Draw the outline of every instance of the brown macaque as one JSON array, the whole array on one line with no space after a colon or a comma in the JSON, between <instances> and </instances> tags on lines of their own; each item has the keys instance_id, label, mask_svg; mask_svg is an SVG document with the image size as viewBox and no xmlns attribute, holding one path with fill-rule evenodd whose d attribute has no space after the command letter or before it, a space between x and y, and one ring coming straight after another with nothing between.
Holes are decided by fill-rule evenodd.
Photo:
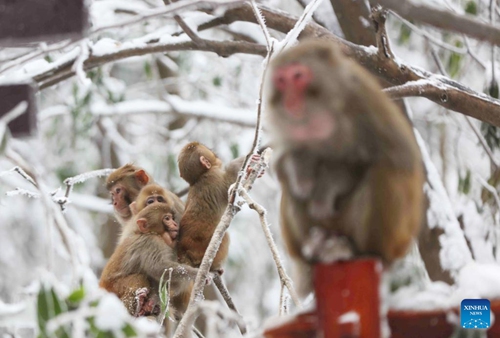
<instances>
[{"instance_id":1,"label":"brown macaque","mask_svg":"<svg viewBox=\"0 0 500 338\"><path fill-rule=\"evenodd\" d=\"M243 157L233 160L225 168L222 162L212 151L202 144L197 142L190 142L181 151L178 160L180 175L190 186L187 199L185 212L180 222L180 233L177 245L177 253L179 262L196 267L200 266L202 259L217 225L220 221L228 202L228 189L236 180L239 171L244 161ZM211 271L223 272L222 266L228 254L229 242L229 237L226 232L212 264Z\"/></svg>"},{"instance_id":2,"label":"brown macaque","mask_svg":"<svg viewBox=\"0 0 500 338\"><path fill-rule=\"evenodd\" d=\"M366 255L379 256L387 265L404 255L418 232L422 214L424 177L421 156L410 123L398 108L382 91L375 78L357 64L343 56L338 48L327 41L307 41L278 55L272 62L268 101L271 136L277 158L275 164L283 192L281 206L281 223L283 236L295 263L299 294L304 296L311 291L311 266L318 261L326 262Z\"/></svg>"},{"instance_id":3,"label":"brown macaque","mask_svg":"<svg viewBox=\"0 0 500 338\"><path fill-rule=\"evenodd\" d=\"M145 207L154 203L162 203L167 205L172 210L173 220L178 224L180 224L180 220L184 212L184 204L177 195L156 184L152 183L145 186L141 189L134 202L130 203L129 207L132 217L145 208ZM135 222L129 222L124 226L119 242L121 242L127 236L129 232L133 232L136 227Z\"/></svg>"},{"instance_id":4,"label":"brown macaque","mask_svg":"<svg viewBox=\"0 0 500 338\"><path fill-rule=\"evenodd\" d=\"M137 225L133 232L129 232L118 246L108 262L101 275L100 286L105 289L116 294L124 303L131 314L136 316L147 315L157 315L159 311L158 289L160 279L165 269L172 268L170 296L174 297L179 296L191 286L191 282L195 279L198 269L177 262L174 250L175 242L179 227L173 218L173 211L167 204L155 203L145 207L134 216L132 221ZM169 274L167 270L164 278L168 278Z\"/></svg>"},{"instance_id":5,"label":"brown macaque","mask_svg":"<svg viewBox=\"0 0 500 338\"><path fill-rule=\"evenodd\" d=\"M164 203L168 205L172 210L174 218L178 225L183 214L185 209L184 204L180 198L176 195L170 191L165 189L157 184L150 184L141 189L135 201L136 201L135 207L137 212L141 211L143 209L147 206L154 203Z\"/></svg>"},{"instance_id":6,"label":"brown macaque","mask_svg":"<svg viewBox=\"0 0 500 338\"><path fill-rule=\"evenodd\" d=\"M127 164L112 172L108 177L106 181L106 188L110 193L116 217L119 223L124 226L133 216L129 206L132 202L136 200L140 190L146 185L154 181L143 169L142 169L132 164Z\"/></svg>"}]
</instances>

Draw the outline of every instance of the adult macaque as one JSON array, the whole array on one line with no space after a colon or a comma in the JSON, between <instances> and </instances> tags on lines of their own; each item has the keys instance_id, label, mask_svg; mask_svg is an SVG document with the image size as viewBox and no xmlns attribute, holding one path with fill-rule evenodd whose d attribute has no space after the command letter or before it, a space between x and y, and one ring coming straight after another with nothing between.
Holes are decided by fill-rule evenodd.
<instances>
[{"instance_id":1,"label":"adult macaque","mask_svg":"<svg viewBox=\"0 0 500 338\"><path fill-rule=\"evenodd\" d=\"M269 112L272 140L277 158L275 163L283 191L281 207L282 231L290 253L296 263L299 293L306 295L311 289L311 265L318 261L328 261L362 255L376 255L387 264L404 255L418 231L422 213L423 191L423 168L419 151L409 122L390 99L384 94L374 78L361 67L343 56L337 48L326 41L310 41L301 43L278 56L272 63L269 102Z\"/></svg>"},{"instance_id":2,"label":"adult macaque","mask_svg":"<svg viewBox=\"0 0 500 338\"><path fill-rule=\"evenodd\" d=\"M112 172L108 177L106 181L106 189L110 192L116 217L119 223L123 226L132 218L132 213L129 207L132 202L136 200L140 190L146 185L154 181L143 169L131 164L127 164Z\"/></svg>"},{"instance_id":3,"label":"adult macaque","mask_svg":"<svg viewBox=\"0 0 500 338\"><path fill-rule=\"evenodd\" d=\"M215 153L199 142L192 142L183 147L179 155L178 162L180 175L190 186L187 199L185 212L180 223L180 234L177 246L178 261L195 267L199 267L207 247L228 203L228 188L236 181L238 173L244 161L243 157L233 160L225 167ZM228 254L229 242L229 237L226 232L212 264L211 271L223 272L222 266ZM259 156L254 154L253 161L257 161Z\"/></svg>"},{"instance_id":4,"label":"adult macaque","mask_svg":"<svg viewBox=\"0 0 500 338\"><path fill-rule=\"evenodd\" d=\"M178 232L178 226L173 217L172 210L168 205L160 203L153 203L137 213L132 220L137 226L134 232L129 232L118 246L105 267L101 276L100 286L111 292L115 293L124 303L130 313L136 316L149 314L156 315L159 311L157 291L160 279L165 270L172 268L171 281L171 296L178 296L189 287L192 280L196 277L197 269L187 265L177 263L174 251L172 247ZM168 270L164 277L169 278Z\"/></svg>"}]
</instances>

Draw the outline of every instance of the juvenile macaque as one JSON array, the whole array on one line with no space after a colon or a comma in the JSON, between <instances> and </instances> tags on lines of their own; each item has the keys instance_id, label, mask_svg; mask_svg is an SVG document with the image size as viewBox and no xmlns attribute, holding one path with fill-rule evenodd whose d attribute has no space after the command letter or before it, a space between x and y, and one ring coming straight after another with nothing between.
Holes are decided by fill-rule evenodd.
<instances>
[{"instance_id":1,"label":"juvenile macaque","mask_svg":"<svg viewBox=\"0 0 500 338\"><path fill-rule=\"evenodd\" d=\"M100 286L111 292L115 293L124 303L130 313L136 316L152 314L156 316L159 312L157 291L160 279L165 269L172 268L171 291L171 296L177 296L190 287L190 282L196 277L197 269L190 266L178 263L173 248L178 231L178 226L173 217L172 210L167 204L155 203L145 207L134 216L132 220L137 226L134 232L129 232L119 245L111 257L101 275ZM168 270L164 278L169 278Z\"/></svg>"},{"instance_id":2,"label":"juvenile macaque","mask_svg":"<svg viewBox=\"0 0 500 338\"><path fill-rule=\"evenodd\" d=\"M176 222L179 223L185 208L183 203L178 196L171 192L156 184L149 184L141 189L136 199L135 207L137 212L142 210L147 206L155 202L167 204L171 208Z\"/></svg>"},{"instance_id":3,"label":"juvenile macaque","mask_svg":"<svg viewBox=\"0 0 500 338\"><path fill-rule=\"evenodd\" d=\"M374 78L359 65L344 57L338 49L326 41L310 41L302 43L278 56L272 63L269 99L269 112L272 141L278 157L275 164L282 187L281 220L283 236L296 265L299 292L305 296L311 289L311 265L318 261L328 261L362 255L376 255L387 264L404 255L418 230L422 213L423 171L420 153L409 122L392 101L384 94Z\"/></svg>"},{"instance_id":4,"label":"juvenile macaque","mask_svg":"<svg viewBox=\"0 0 500 338\"><path fill-rule=\"evenodd\" d=\"M242 158L233 160L225 169L221 160L207 147L197 142L191 142L181 150L178 160L180 175L190 186L187 199L185 212L180 223L180 234L177 246L177 253L179 262L199 267L212 236L223 214L228 202L228 190L230 185L235 182L239 170L243 162ZM222 266L228 254L229 242L229 237L226 232L212 264L211 271L218 271L222 273Z\"/></svg>"},{"instance_id":5,"label":"juvenile macaque","mask_svg":"<svg viewBox=\"0 0 500 338\"><path fill-rule=\"evenodd\" d=\"M127 164L112 172L108 177L106 181L106 189L110 192L116 217L119 223L123 226L131 219L132 213L129 207L132 202L136 200L140 190L146 185L153 182L152 178L142 169L131 164Z\"/></svg>"},{"instance_id":6,"label":"juvenile macaque","mask_svg":"<svg viewBox=\"0 0 500 338\"><path fill-rule=\"evenodd\" d=\"M195 267L199 267L207 247L228 203L228 188L236 181L238 173L244 161L244 157L237 158L224 167L222 162L212 151L202 144L197 142L191 142L182 149L179 155L178 161L180 176L190 185L186 205L186 209L180 224L180 237L177 246L178 261ZM212 264L211 271L223 272L222 266L228 254L229 238L227 232L224 236L218 252ZM256 162L261 157L255 154L251 161Z\"/></svg>"},{"instance_id":7,"label":"juvenile macaque","mask_svg":"<svg viewBox=\"0 0 500 338\"><path fill-rule=\"evenodd\" d=\"M134 202L130 203L129 208L132 216L135 215L149 205L156 203L162 203L167 205L172 211L173 219L178 225L184 212L184 203L176 195L160 186L152 183L145 186L141 189ZM129 232L133 232L136 227L135 222L127 222L123 228L122 234L119 241L120 242L127 236Z\"/></svg>"}]
</instances>

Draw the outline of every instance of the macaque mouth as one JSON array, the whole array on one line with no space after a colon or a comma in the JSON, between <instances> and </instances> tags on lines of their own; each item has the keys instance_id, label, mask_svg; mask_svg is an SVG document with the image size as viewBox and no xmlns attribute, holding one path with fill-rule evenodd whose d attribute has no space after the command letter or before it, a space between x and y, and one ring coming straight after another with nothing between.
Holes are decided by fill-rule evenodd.
<instances>
[{"instance_id":1,"label":"macaque mouth","mask_svg":"<svg viewBox=\"0 0 500 338\"><path fill-rule=\"evenodd\" d=\"M336 126L334 118L327 112L320 112L316 113L308 113L305 118L292 120L289 121L287 130L290 138L297 141L322 141L328 139L335 131Z\"/></svg>"}]
</instances>

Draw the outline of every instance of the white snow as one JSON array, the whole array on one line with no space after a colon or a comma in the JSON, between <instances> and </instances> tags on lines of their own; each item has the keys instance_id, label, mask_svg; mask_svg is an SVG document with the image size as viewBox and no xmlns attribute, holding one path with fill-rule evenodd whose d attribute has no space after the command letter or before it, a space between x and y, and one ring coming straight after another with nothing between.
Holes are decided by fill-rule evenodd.
<instances>
[{"instance_id":1,"label":"white snow","mask_svg":"<svg viewBox=\"0 0 500 338\"><path fill-rule=\"evenodd\" d=\"M113 294L106 294L100 301L97 307L97 311L95 319L95 323L96 327L102 330L120 330L124 325L129 315L122 302Z\"/></svg>"}]
</instances>

